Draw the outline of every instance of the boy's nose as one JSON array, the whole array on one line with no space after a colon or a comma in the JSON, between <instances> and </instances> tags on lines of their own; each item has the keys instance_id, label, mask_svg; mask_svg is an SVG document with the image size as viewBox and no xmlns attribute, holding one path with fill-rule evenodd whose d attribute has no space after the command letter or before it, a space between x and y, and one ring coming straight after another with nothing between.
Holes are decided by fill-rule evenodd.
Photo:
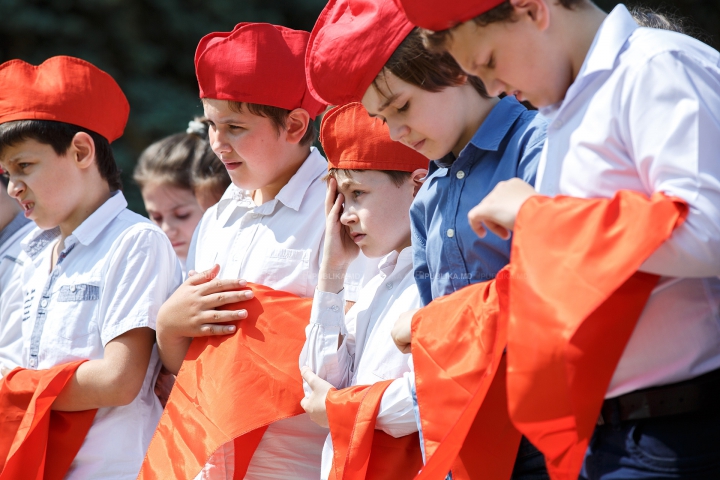
<instances>
[{"instance_id":1,"label":"boy's nose","mask_svg":"<svg viewBox=\"0 0 720 480\"><path fill-rule=\"evenodd\" d=\"M8 184L7 191L8 195L14 198L19 200L19 196L23 193L25 189L25 185L21 182L14 181L10 180Z\"/></svg>"},{"instance_id":2,"label":"boy's nose","mask_svg":"<svg viewBox=\"0 0 720 480\"><path fill-rule=\"evenodd\" d=\"M357 217L355 213L351 210L346 208L343 212L340 217L340 222L344 225L349 225L353 224L357 222Z\"/></svg>"},{"instance_id":3,"label":"boy's nose","mask_svg":"<svg viewBox=\"0 0 720 480\"><path fill-rule=\"evenodd\" d=\"M392 125L388 122L390 136L391 140L398 142L402 140L402 138L408 134L410 130L407 126L403 125Z\"/></svg>"}]
</instances>

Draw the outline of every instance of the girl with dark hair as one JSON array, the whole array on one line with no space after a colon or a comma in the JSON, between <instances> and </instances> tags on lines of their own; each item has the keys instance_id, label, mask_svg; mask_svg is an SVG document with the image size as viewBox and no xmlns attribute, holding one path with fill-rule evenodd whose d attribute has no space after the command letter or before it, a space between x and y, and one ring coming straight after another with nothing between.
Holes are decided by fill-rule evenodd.
<instances>
[{"instance_id":1,"label":"girl with dark hair","mask_svg":"<svg viewBox=\"0 0 720 480\"><path fill-rule=\"evenodd\" d=\"M222 171L214 170L217 180L202 180L197 189L193 180L197 165L212 165L213 159L219 162L210 148L207 136L207 124L201 119L191 121L186 132L174 134L152 144L143 151L134 170L134 180L139 186L150 219L164 231L170 240L177 255L184 266L193 233L206 208L217 202L219 198L215 192L222 183ZM205 207L199 203L201 197ZM196 192L201 193L198 198Z\"/></svg>"}]
</instances>

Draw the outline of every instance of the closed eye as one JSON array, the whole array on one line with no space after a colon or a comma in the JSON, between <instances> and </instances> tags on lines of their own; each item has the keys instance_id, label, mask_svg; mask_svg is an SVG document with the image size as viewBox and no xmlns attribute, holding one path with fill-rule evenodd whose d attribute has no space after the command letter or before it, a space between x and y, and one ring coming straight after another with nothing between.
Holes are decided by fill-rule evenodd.
<instances>
[{"instance_id":1,"label":"closed eye","mask_svg":"<svg viewBox=\"0 0 720 480\"><path fill-rule=\"evenodd\" d=\"M401 107L396 110L401 113L407 111L409 107L409 101L408 101Z\"/></svg>"}]
</instances>

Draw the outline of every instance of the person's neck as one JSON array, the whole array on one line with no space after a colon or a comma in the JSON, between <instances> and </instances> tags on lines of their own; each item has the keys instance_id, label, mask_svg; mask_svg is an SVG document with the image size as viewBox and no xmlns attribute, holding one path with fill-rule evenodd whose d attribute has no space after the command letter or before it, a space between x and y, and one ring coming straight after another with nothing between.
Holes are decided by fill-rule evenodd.
<instances>
[{"instance_id":1,"label":"person's neck","mask_svg":"<svg viewBox=\"0 0 720 480\"><path fill-rule=\"evenodd\" d=\"M60 232L60 245L64 247L65 240L86 220L106 202L111 198L112 194L108 186L103 181L103 186L97 188L91 192L84 192L83 201L72 212L69 216L58 225Z\"/></svg>"},{"instance_id":2,"label":"person's neck","mask_svg":"<svg viewBox=\"0 0 720 480\"><path fill-rule=\"evenodd\" d=\"M465 128L460 138L451 152L457 157L463 149L471 140L475 134L492 110L500 101L498 97L487 99L482 97L473 89L473 94L468 96L468 101L466 109L468 113L465 124Z\"/></svg>"},{"instance_id":3,"label":"person's neck","mask_svg":"<svg viewBox=\"0 0 720 480\"><path fill-rule=\"evenodd\" d=\"M22 210L18 202L2 192L0 195L0 231L4 230ZM0 188L2 188L1 184Z\"/></svg>"},{"instance_id":4,"label":"person's neck","mask_svg":"<svg viewBox=\"0 0 720 480\"><path fill-rule=\"evenodd\" d=\"M606 18L608 14L603 11L591 2L587 2L575 10L571 10L561 7L556 10L563 18L557 24L563 26L564 32L564 44L570 48L570 57L572 77L573 82L576 79L589 52L596 35L601 25Z\"/></svg>"},{"instance_id":5,"label":"person's neck","mask_svg":"<svg viewBox=\"0 0 720 480\"><path fill-rule=\"evenodd\" d=\"M254 203L259 206L272 200L278 195L281 190L297 172L310 154L310 148L305 149L299 149L287 157L286 166L273 182L265 186L259 188L253 191L252 198Z\"/></svg>"}]
</instances>

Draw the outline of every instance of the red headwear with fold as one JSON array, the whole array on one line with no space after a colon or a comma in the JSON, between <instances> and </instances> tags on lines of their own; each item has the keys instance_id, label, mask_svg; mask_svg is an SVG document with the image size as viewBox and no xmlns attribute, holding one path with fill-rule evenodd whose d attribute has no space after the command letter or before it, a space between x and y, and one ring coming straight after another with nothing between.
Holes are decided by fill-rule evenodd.
<instances>
[{"instance_id":1,"label":"red headwear with fold","mask_svg":"<svg viewBox=\"0 0 720 480\"><path fill-rule=\"evenodd\" d=\"M397 5L391 0L331 0L320 14L311 34L306 57L307 82L311 92L316 97L331 105L340 105L361 100L367 89L400 44L414 28Z\"/></svg>"},{"instance_id":2,"label":"red headwear with fold","mask_svg":"<svg viewBox=\"0 0 720 480\"><path fill-rule=\"evenodd\" d=\"M320 139L327 157L329 168L366 170L386 170L411 172L428 167L429 160L411 148L391 140L387 125L377 118L371 118L361 103L351 103L331 110L324 117L321 126Z\"/></svg>"},{"instance_id":3,"label":"red headwear with fold","mask_svg":"<svg viewBox=\"0 0 720 480\"><path fill-rule=\"evenodd\" d=\"M472 19L496 7L506 0L454 0L450 1L430 0L393 0L401 5L407 17L412 24L431 31L442 31Z\"/></svg>"},{"instance_id":4,"label":"red headwear with fold","mask_svg":"<svg viewBox=\"0 0 720 480\"><path fill-rule=\"evenodd\" d=\"M202 38L197 48L195 56L195 66L200 92L200 98L207 98L272 106L289 110L303 107L314 118L325 109L326 105L318 101L309 93L305 75L304 60L310 33L264 23L240 23L230 32L214 32Z\"/></svg>"},{"instance_id":5,"label":"red headwear with fold","mask_svg":"<svg viewBox=\"0 0 720 480\"><path fill-rule=\"evenodd\" d=\"M66 56L55 56L36 67L21 60L11 60L0 65L0 123L22 120L45 120L61 122L81 127L99 134L111 142L122 136L129 114L129 104L121 89L110 75L84 60Z\"/></svg>"}]
</instances>

